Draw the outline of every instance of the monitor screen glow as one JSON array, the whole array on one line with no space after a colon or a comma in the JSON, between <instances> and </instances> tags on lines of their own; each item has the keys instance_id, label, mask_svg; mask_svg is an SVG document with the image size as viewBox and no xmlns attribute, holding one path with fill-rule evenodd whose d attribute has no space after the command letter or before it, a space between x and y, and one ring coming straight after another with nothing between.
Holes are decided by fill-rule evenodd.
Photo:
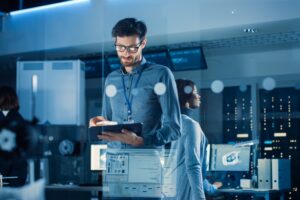
<instances>
[{"instance_id":1,"label":"monitor screen glow","mask_svg":"<svg viewBox=\"0 0 300 200\"><path fill-rule=\"evenodd\" d=\"M188 70L207 69L207 65L203 52L202 48L190 48L188 49L178 49L170 50L170 54L171 60L173 64L173 67L175 71Z\"/></svg>"},{"instance_id":2,"label":"monitor screen glow","mask_svg":"<svg viewBox=\"0 0 300 200\"><path fill-rule=\"evenodd\" d=\"M110 56L112 57L108 57L107 60L109 65L110 71L114 71L118 69L120 69L121 65L122 66L118 57L116 56Z\"/></svg>"},{"instance_id":3,"label":"monitor screen glow","mask_svg":"<svg viewBox=\"0 0 300 200\"><path fill-rule=\"evenodd\" d=\"M226 144L214 144L212 145L211 146L211 161L210 170L213 171L249 171L250 163L250 147L248 146L240 147L236 147L232 145Z\"/></svg>"},{"instance_id":4,"label":"monitor screen glow","mask_svg":"<svg viewBox=\"0 0 300 200\"><path fill-rule=\"evenodd\" d=\"M156 52L147 52L144 54L143 55L147 61L148 61L159 64L169 67L171 66L171 62L168 56L166 51L160 51Z\"/></svg>"},{"instance_id":5,"label":"monitor screen glow","mask_svg":"<svg viewBox=\"0 0 300 200\"><path fill-rule=\"evenodd\" d=\"M83 60L83 61L85 64L85 74L87 78L95 78L99 77L106 76L107 71L105 61L104 59L94 58L96 59Z\"/></svg>"},{"instance_id":6,"label":"monitor screen glow","mask_svg":"<svg viewBox=\"0 0 300 200\"><path fill-rule=\"evenodd\" d=\"M90 169L93 171L97 171L106 170L106 157L107 145L105 144L91 144L90 151L90 161L91 161L90 165Z\"/></svg>"}]
</instances>

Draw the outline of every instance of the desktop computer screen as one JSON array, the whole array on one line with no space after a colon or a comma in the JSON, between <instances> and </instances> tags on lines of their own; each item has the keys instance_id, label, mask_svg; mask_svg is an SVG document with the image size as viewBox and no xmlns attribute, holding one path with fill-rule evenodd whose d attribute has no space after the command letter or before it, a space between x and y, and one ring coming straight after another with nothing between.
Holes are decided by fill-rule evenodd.
<instances>
[{"instance_id":1,"label":"desktop computer screen","mask_svg":"<svg viewBox=\"0 0 300 200\"><path fill-rule=\"evenodd\" d=\"M106 170L106 157L107 145L105 144L91 144L90 149L90 162L91 160L90 166L90 170L93 171L99 171Z\"/></svg>"},{"instance_id":2,"label":"desktop computer screen","mask_svg":"<svg viewBox=\"0 0 300 200\"><path fill-rule=\"evenodd\" d=\"M104 197L137 197L141 198L158 197L174 197L176 193L176 176L170 172L172 162L167 162L171 160L176 164L176 154L171 155L166 151L150 149L108 149L106 156L106 169L104 175L104 186L109 187L109 192L103 193Z\"/></svg>"},{"instance_id":3,"label":"desktop computer screen","mask_svg":"<svg viewBox=\"0 0 300 200\"><path fill-rule=\"evenodd\" d=\"M250 163L250 147L248 146L237 147L233 145L225 144L212 144L211 147L211 153L210 170L213 171L249 171Z\"/></svg>"}]
</instances>

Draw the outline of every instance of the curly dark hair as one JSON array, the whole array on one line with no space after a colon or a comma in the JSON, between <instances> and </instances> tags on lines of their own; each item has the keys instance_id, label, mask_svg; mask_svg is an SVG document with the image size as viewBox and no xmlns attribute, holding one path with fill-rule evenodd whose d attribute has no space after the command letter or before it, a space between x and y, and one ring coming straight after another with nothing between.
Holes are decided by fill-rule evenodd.
<instances>
[{"instance_id":1,"label":"curly dark hair","mask_svg":"<svg viewBox=\"0 0 300 200\"><path fill-rule=\"evenodd\" d=\"M177 90L178 92L179 103L181 108L185 107L185 105L192 97L193 99L193 93L192 91L195 86L195 84L194 82L190 80L180 79L176 79ZM185 88L188 87L186 86L191 87L192 90L187 92Z\"/></svg>"},{"instance_id":2,"label":"curly dark hair","mask_svg":"<svg viewBox=\"0 0 300 200\"><path fill-rule=\"evenodd\" d=\"M147 28L144 22L138 20L134 18L126 18L117 22L115 26L113 27L112 32L112 37L116 38L117 36L120 37L137 35L140 39L141 40L143 40L144 39L147 32Z\"/></svg>"},{"instance_id":3,"label":"curly dark hair","mask_svg":"<svg viewBox=\"0 0 300 200\"><path fill-rule=\"evenodd\" d=\"M0 89L0 109L3 110L9 110L14 109L18 110L19 108L19 102L18 97L15 91L12 87L8 86L1 86Z\"/></svg>"}]
</instances>

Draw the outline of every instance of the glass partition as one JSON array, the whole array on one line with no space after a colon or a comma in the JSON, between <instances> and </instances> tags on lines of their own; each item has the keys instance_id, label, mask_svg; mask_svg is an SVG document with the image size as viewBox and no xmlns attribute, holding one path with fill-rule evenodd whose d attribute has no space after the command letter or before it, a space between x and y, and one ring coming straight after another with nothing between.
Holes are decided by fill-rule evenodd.
<instances>
[{"instance_id":1,"label":"glass partition","mask_svg":"<svg viewBox=\"0 0 300 200\"><path fill-rule=\"evenodd\" d=\"M285 192L285 198L299 199L299 187L298 173L299 159L299 55L299 3L294 1L253 1L249 2L192 0L142 0L101 0L43 1L44 5L33 5L32 1L23 0L23 5L1 5L0 24L0 85L13 87L19 99L19 114L37 131L28 133L34 142L23 144L17 142L15 148L23 153L18 157L29 164L24 166L27 179L23 184L29 184L40 178L46 179L46 198L54 199L58 191L57 187L70 186L88 187L87 192L70 193L70 199L122 197L127 198L166 198L177 197L182 199L199 198L205 195L210 196L221 183L223 189L241 189L241 180L246 179L251 182L251 188L261 189L258 159L288 159L291 163L291 185ZM224 146L251 149L249 170L211 170L212 146ZM90 126L115 126L134 123L142 126L140 134L128 126L129 131L118 129L118 133L104 133L91 139ZM253 194L225 194L225 198L250 199ZM207 192L187 193L196 185L200 185ZM225 154L231 159L243 155L231 150ZM2 114L0 120L6 117L6 107L0 107ZM223 161L216 156L215 164ZM270 183L266 189L270 190L274 187ZM28 145L32 145L33 150L27 150ZM144 35L144 23L148 29ZM235 169L238 165L229 168Z\"/></svg>"}]
</instances>

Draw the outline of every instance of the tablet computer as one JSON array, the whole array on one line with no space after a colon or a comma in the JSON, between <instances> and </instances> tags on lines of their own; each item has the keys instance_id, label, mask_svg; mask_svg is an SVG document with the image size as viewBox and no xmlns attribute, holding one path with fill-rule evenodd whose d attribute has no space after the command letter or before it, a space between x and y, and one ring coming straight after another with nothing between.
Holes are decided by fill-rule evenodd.
<instances>
[{"instance_id":1,"label":"tablet computer","mask_svg":"<svg viewBox=\"0 0 300 200\"><path fill-rule=\"evenodd\" d=\"M102 134L102 132L112 132L121 133L121 130L124 129L131 131L135 133L139 136L141 136L142 132L142 123L131 123L129 124L122 124L112 125L100 126L90 127L89 130L89 137L90 141L99 141L98 137L97 136Z\"/></svg>"}]
</instances>

